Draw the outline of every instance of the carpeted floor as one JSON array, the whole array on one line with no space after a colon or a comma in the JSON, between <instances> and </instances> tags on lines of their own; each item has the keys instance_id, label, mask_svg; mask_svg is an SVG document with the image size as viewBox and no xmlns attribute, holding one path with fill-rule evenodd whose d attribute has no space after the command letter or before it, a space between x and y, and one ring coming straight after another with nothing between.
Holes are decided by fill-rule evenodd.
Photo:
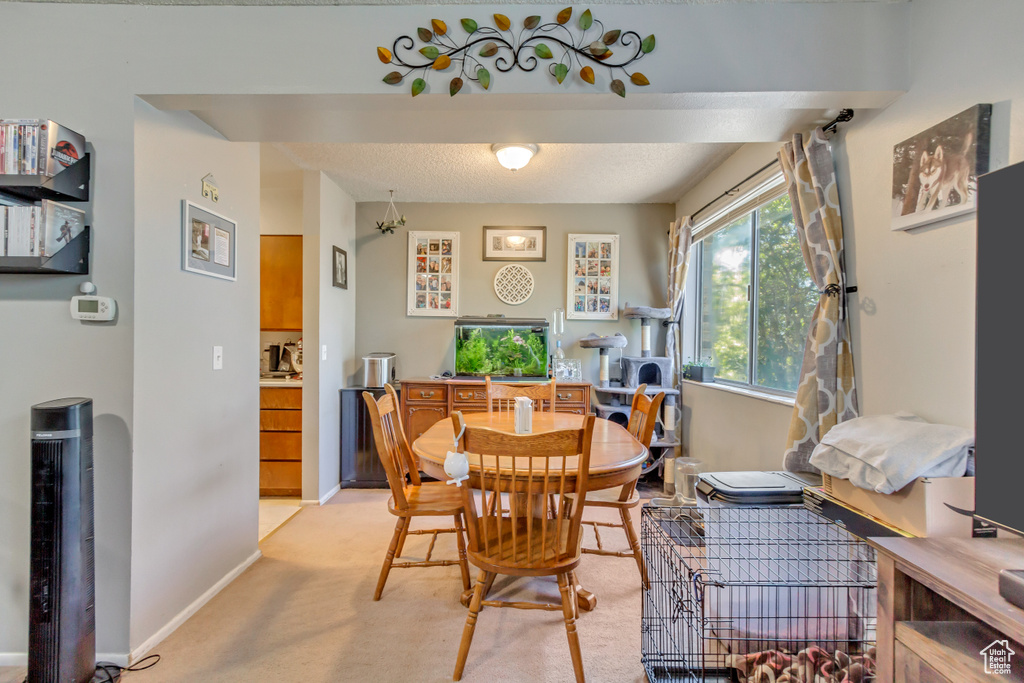
<instances>
[{"instance_id":1,"label":"carpeted floor","mask_svg":"<svg viewBox=\"0 0 1024 683\"><path fill-rule=\"evenodd\" d=\"M156 648L163 660L151 670L124 675L129 683L183 682L336 682L340 681L431 682L450 681L467 612L458 601L462 588L457 566L393 570L380 602L372 602L372 594L395 520L386 510L387 492L346 490L321 507L308 507L261 544L264 556ZM577 573L583 586L598 596L597 610L582 614L577 622L587 677L590 682L641 683L646 680L640 661L640 580L634 560L585 555ZM573 674L561 612L486 608L481 612L463 680L469 682L572 681ZM554 579L514 579L498 576L492 594L497 598L560 600ZM422 558L430 536L409 536L404 555ZM455 557L454 538L449 534L440 536L433 557ZM602 532L606 547L626 547L625 535L615 529ZM414 528L426 528L430 520L420 520Z\"/></svg>"}]
</instances>

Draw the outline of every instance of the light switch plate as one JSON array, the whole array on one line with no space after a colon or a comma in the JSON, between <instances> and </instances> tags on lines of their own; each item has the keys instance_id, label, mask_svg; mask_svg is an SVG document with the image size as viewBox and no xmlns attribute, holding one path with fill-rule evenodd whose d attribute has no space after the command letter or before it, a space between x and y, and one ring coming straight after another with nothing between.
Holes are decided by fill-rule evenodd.
<instances>
[{"instance_id":1,"label":"light switch plate","mask_svg":"<svg viewBox=\"0 0 1024 683\"><path fill-rule=\"evenodd\" d=\"M219 370L223 369L223 346L213 346L213 370Z\"/></svg>"},{"instance_id":2,"label":"light switch plate","mask_svg":"<svg viewBox=\"0 0 1024 683\"><path fill-rule=\"evenodd\" d=\"M322 347L321 360L327 361L327 345L323 345Z\"/></svg>"}]
</instances>

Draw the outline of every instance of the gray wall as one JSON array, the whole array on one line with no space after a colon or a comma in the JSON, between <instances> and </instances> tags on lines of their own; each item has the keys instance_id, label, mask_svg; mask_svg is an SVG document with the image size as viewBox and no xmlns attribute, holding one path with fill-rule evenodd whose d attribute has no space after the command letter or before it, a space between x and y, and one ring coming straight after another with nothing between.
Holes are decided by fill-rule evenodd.
<instances>
[{"instance_id":1,"label":"gray wall","mask_svg":"<svg viewBox=\"0 0 1024 683\"><path fill-rule=\"evenodd\" d=\"M135 648L258 550L258 481L259 225L259 157L256 143L229 143L189 113L157 111L139 99L135 119L136 264L135 397L135 452L133 466L131 638ZM236 221L236 281L230 282L181 270L181 199L187 199ZM219 183L220 201L216 205L202 198L200 178L212 172ZM212 370L212 346L223 346L224 370Z\"/></svg>"},{"instance_id":2,"label":"gray wall","mask_svg":"<svg viewBox=\"0 0 1024 683\"><path fill-rule=\"evenodd\" d=\"M392 351L398 354L398 372L402 378L427 376L454 369L454 328L452 319L406 316L407 231L458 231L460 235L460 315L504 314L509 316L550 318L555 307L566 307L567 234L572 233L612 233L620 235L619 304L664 306L667 283L667 229L675 213L671 204L617 205L541 204L531 205L443 204L399 204L399 210L408 217L408 224L391 235L381 235L374 224L384 215L387 203L361 203L357 205L357 252L362 276L357 296L356 331L356 358L375 351ZM493 292L494 274L508 262L482 261L482 230L484 226L546 225L548 242L546 262L524 262L535 277L535 291L527 302L516 307L502 303ZM631 341L626 354L639 355L640 323L620 317L618 321L567 321L563 347L568 358L582 358L586 381L597 381L598 353L578 348L576 340L592 332L605 336L620 331ZM652 340L656 350L663 351L664 333L660 326ZM361 383L361 368L352 379Z\"/></svg>"},{"instance_id":3,"label":"gray wall","mask_svg":"<svg viewBox=\"0 0 1024 683\"><path fill-rule=\"evenodd\" d=\"M911 3L911 86L907 95L880 113L858 112L853 122L842 126L834 145L844 227L848 280L860 289L850 297L856 376L862 414L880 414L906 410L932 421L974 428L975 218L972 214L908 231L890 231L892 145L979 102L994 103L992 142L993 167L1024 160L1024 79L1018 66L1024 62L1024 47L1013 28L1024 22L1024 6L1018 2L961 3L953 0ZM684 432L686 452L707 461L712 469L771 469L780 468L792 409L755 399L683 385L684 416L694 421ZM678 213L684 216L771 159L772 149L748 145L678 203Z\"/></svg>"}]
</instances>

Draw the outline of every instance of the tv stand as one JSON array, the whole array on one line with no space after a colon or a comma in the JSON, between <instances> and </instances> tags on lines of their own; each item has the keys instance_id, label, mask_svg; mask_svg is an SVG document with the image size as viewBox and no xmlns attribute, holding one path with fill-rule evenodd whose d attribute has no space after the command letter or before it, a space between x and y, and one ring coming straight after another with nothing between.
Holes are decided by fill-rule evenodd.
<instances>
[{"instance_id":1,"label":"tv stand","mask_svg":"<svg viewBox=\"0 0 1024 683\"><path fill-rule=\"evenodd\" d=\"M877 550L878 576L877 647L878 683L951 683L1007 681L1024 681L1024 611L999 596L998 577L1000 569L1024 567L1024 539L956 538L871 538L867 541ZM1003 660L1009 663L1009 674L1001 676L986 671L988 665L998 666Z\"/></svg>"}]
</instances>

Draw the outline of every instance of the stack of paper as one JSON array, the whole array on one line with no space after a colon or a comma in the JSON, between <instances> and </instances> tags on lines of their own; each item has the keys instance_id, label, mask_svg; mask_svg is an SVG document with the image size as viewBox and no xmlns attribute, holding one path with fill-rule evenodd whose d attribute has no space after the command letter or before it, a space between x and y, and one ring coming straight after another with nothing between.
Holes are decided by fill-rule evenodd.
<instances>
[{"instance_id":1,"label":"stack of paper","mask_svg":"<svg viewBox=\"0 0 1024 683\"><path fill-rule=\"evenodd\" d=\"M525 397L516 397L515 402L514 415L515 433L520 434L527 434L532 432L533 401Z\"/></svg>"}]
</instances>

